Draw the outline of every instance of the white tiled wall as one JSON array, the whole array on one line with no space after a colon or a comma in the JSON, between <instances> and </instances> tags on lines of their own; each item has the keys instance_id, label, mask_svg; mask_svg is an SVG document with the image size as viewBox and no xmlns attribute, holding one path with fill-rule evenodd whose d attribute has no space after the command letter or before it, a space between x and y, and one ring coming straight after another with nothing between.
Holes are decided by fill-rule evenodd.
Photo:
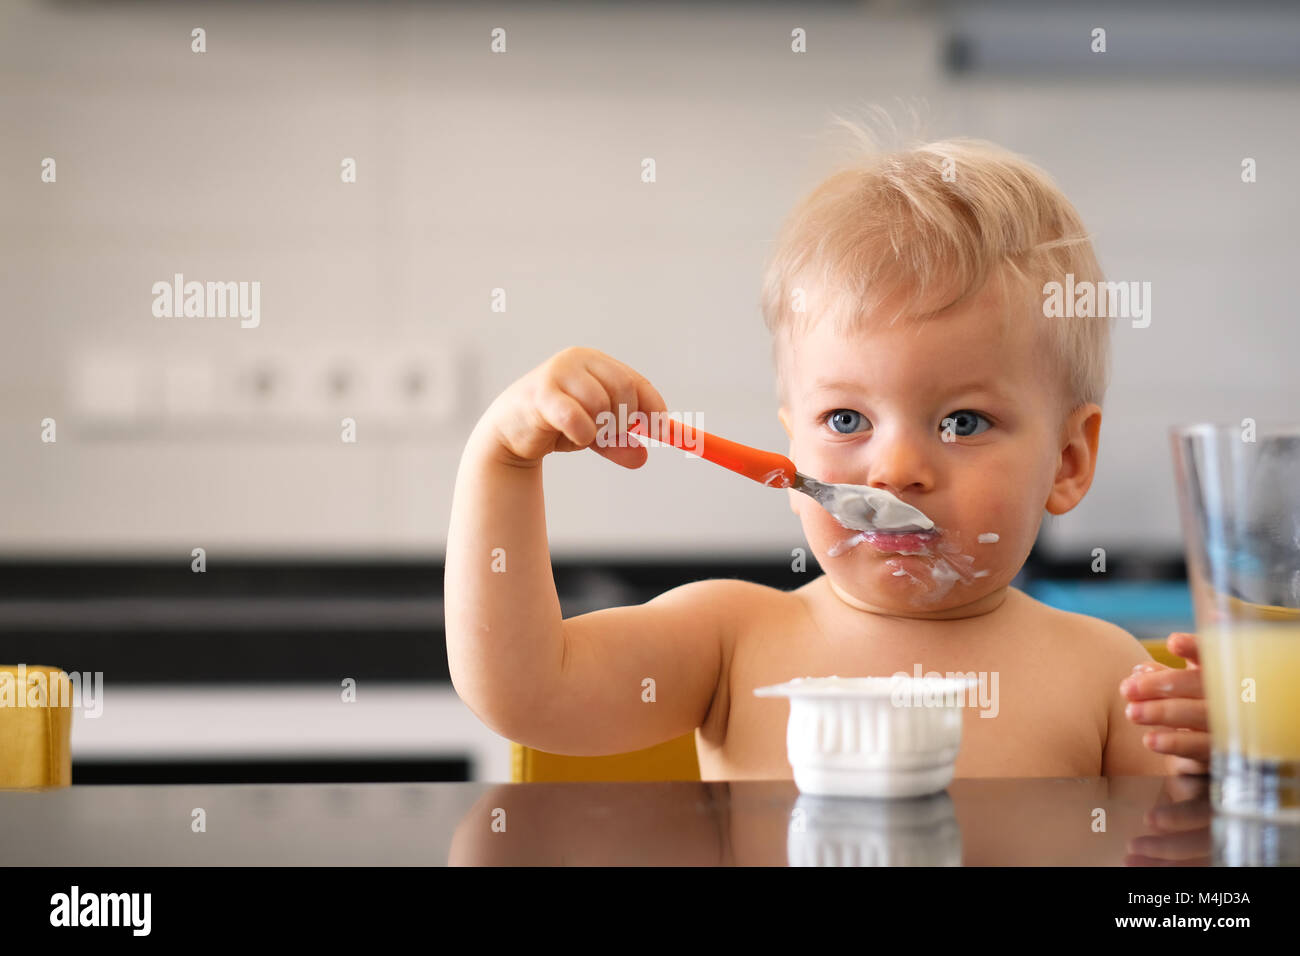
<instances>
[{"instance_id":1,"label":"white tiled wall","mask_svg":"<svg viewBox=\"0 0 1300 956\"><path fill-rule=\"evenodd\" d=\"M1300 107L1294 82L951 79L940 71L941 20L851 7L610 6L469 8L396 4L307 6L13 3L0 7L0 172L5 228L0 234L0 550L11 553L190 553L439 552L443 543L458 452L478 413L514 378L571 343L601 348L646 373L673 408L703 415L703 427L747 443L783 450L758 303L759 270L784 212L830 163L829 114L904 97L923 106L933 135L982 135L1026 153L1053 173L1080 207L1112 277L1153 282L1152 327L1119 331L1097 483L1085 504L1049 527L1056 548L1177 544L1165 426L1180 419L1296 419L1300 342L1291 293L1300 189L1292 172ZM628 473L589 453L547 462L548 527L555 553L729 551L786 553L801 537L783 496L663 449L644 470ZM339 442L338 421L363 399L331 399L324 386L331 361L365 370L425 349L453 362L456 411L450 420L358 418L358 444ZM182 383L209 376L208 419L114 428L98 419L78 363L116 356L135 368L149 408L169 366ZM195 279L261 281L262 324L153 318L151 285L178 272ZM307 402L291 422L247 389L261 362ZM1239 182L1241 157L1258 158L1260 182ZM809 53L788 52L791 27L808 30ZM509 53L489 53L489 30L506 27ZM340 183L341 158L356 157L360 181ZM58 161L58 184L39 182L44 156ZM206 28L208 53L190 53L192 27ZM659 182L640 183L640 161L655 157ZM40 442L40 421L57 419L58 443ZM507 289L509 312L490 311L492 288Z\"/></svg>"}]
</instances>

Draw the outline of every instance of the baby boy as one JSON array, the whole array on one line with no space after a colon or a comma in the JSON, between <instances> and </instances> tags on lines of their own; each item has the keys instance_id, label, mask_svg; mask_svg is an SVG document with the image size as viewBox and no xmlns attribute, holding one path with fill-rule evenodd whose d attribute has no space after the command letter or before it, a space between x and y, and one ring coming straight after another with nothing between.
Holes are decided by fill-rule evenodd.
<instances>
[{"instance_id":1,"label":"baby boy","mask_svg":"<svg viewBox=\"0 0 1300 956\"><path fill-rule=\"evenodd\" d=\"M1050 608L1012 587L1046 514L1068 513L1088 492L1097 461L1109 348L1108 319L1047 316L1043 300L1048 283L1103 281L1090 241L1073 206L1044 173L1016 155L979 141L951 140L891 153L873 153L829 177L796 207L780 234L763 283L763 312L770 332L789 456L803 475L884 489L928 515L936 527L921 534L863 534L847 530L813 500L791 490L789 502L824 573L791 592L726 578L691 582L637 606L609 608L563 620L549 560L541 464L547 453L589 449L624 467L641 467L648 454L638 443L597 440L611 414L667 411L651 382L624 363L590 348L566 348L497 396L475 427L459 465L446 556L446 635L452 681L463 700L493 730L519 743L558 754L597 755L643 749L694 730L703 779L790 778L785 737L788 707L753 695L754 688L803 676L976 673L997 698L966 709L956 776L1078 776L1204 772L1209 755L1205 708L1193 636L1172 634L1169 649L1189 661L1187 669L1162 668L1125 630L1097 619ZM644 698L645 678L654 678L654 703Z\"/></svg>"}]
</instances>

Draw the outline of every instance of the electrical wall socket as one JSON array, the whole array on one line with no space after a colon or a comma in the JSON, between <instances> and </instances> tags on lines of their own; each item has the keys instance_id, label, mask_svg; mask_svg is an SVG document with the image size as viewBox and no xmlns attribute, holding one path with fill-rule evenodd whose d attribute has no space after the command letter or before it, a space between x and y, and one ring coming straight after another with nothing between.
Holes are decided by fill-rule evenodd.
<instances>
[{"instance_id":1,"label":"electrical wall socket","mask_svg":"<svg viewBox=\"0 0 1300 956\"><path fill-rule=\"evenodd\" d=\"M74 354L69 362L66 392L70 409L79 421L94 426L120 427L132 425L149 416L153 404L143 359L139 355L123 349L108 348L99 350L87 350Z\"/></svg>"},{"instance_id":2,"label":"electrical wall socket","mask_svg":"<svg viewBox=\"0 0 1300 956\"><path fill-rule=\"evenodd\" d=\"M297 430L305 436L327 428L332 433L344 417L354 418L370 435L395 437L448 424L458 408L460 358L452 347L384 348L369 344L264 350L242 357L175 355L147 358L120 348L92 349L75 356L69 367L69 401L79 421L93 430L103 426L118 434L209 428L227 433Z\"/></svg>"}]
</instances>

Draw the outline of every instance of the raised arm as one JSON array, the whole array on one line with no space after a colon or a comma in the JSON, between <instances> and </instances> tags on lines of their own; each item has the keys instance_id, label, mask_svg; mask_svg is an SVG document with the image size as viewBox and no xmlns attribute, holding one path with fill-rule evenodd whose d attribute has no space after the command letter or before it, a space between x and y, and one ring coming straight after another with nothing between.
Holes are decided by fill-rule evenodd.
<instances>
[{"instance_id":1,"label":"raised arm","mask_svg":"<svg viewBox=\"0 0 1300 956\"><path fill-rule=\"evenodd\" d=\"M642 446L608 447L596 441L607 413L666 412L662 398L646 379L622 363L595 350L578 348L560 352L502 392L478 422L465 448L457 475L447 547L444 588L449 669L456 691L479 718L501 735L553 752L605 753L648 746L696 726L712 700L721 656L718 613L710 608L704 583L679 588L639 607L607 609L563 621L549 558L541 464L548 453L589 448L625 467L640 467L648 455ZM657 706L642 702L644 678L653 679Z\"/></svg>"}]
</instances>

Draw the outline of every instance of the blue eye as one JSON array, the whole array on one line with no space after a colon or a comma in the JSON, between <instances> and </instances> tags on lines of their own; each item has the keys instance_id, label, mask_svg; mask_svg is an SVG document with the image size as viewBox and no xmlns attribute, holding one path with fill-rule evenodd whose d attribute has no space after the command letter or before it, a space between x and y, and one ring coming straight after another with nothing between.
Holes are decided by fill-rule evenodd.
<instances>
[{"instance_id":1,"label":"blue eye","mask_svg":"<svg viewBox=\"0 0 1300 956\"><path fill-rule=\"evenodd\" d=\"M847 409L835 409L827 414L824 419L834 431L840 434L851 434L862 429L859 426L870 424L861 413Z\"/></svg>"},{"instance_id":2,"label":"blue eye","mask_svg":"<svg viewBox=\"0 0 1300 956\"><path fill-rule=\"evenodd\" d=\"M944 418L940 428L941 432L951 430L951 434L957 437L970 437L981 433L993 424L984 416L971 410L958 410ZM982 421L984 427L979 427Z\"/></svg>"}]
</instances>

